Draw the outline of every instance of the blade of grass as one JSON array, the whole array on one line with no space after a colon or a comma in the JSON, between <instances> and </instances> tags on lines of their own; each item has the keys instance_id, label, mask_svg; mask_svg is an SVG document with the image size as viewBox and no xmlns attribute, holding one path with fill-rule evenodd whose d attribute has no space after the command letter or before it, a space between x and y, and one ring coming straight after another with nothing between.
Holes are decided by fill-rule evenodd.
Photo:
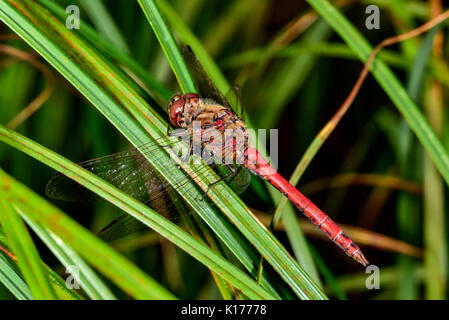
<instances>
[{"instance_id":1,"label":"blade of grass","mask_svg":"<svg viewBox=\"0 0 449 320\"><path fill-rule=\"evenodd\" d=\"M23 280L22 276L19 271L20 268L17 265L17 258L10 250L6 243L6 237L3 233L2 229L0 227L0 254L7 265L3 265L6 269L0 269L0 273L3 271L7 272L6 276L11 276L12 280L6 279L6 281L14 281L10 290L20 290L16 293L20 296L18 299L34 299L29 288ZM48 275L49 280L54 291L59 299L79 300L83 298L75 291L67 287L65 281L49 267L46 264L42 263ZM16 273L19 278L16 278L12 275L7 273L11 271ZM4 275L0 274L0 280ZM25 283L25 287L21 286ZM10 268L13 270L8 270Z\"/></svg>"},{"instance_id":2,"label":"blade of grass","mask_svg":"<svg viewBox=\"0 0 449 320\"><path fill-rule=\"evenodd\" d=\"M66 268L70 266L76 266L79 271L79 278L78 280L82 288L89 296L92 299L115 300L114 296L104 283L86 263L75 251L52 232L47 229L42 227L31 218L24 213L25 208L20 205L15 205L16 210L30 227L39 237Z\"/></svg>"},{"instance_id":3,"label":"blade of grass","mask_svg":"<svg viewBox=\"0 0 449 320\"><path fill-rule=\"evenodd\" d=\"M32 294L28 286L22 278L13 264L10 262L8 257L0 250L0 281L17 299L22 300L32 300L33 298Z\"/></svg>"},{"instance_id":4,"label":"blade of grass","mask_svg":"<svg viewBox=\"0 0 449 320\"><path fill-rule=\"evenodd\" d=\"M101 0L79 0L80 4L85 10L89 16L93 23L102 35L111 40L113 44L119 48L122 52L127 53L130 51L123 36Z\"/></svg>"},{"instance_id":5,"label":"blade of grass","mask_svg":"<svg viewBox=\"0 0 449 320\"><path fill-rule=\"evenodd\" d=\"M64 279L63 279L55 272L49 267L45 264L45 268L48 274L49 280L59 300L83 300L84 298L77 293L74 289L69 289Z\"/></svg>"},{"instance_id":6,"label":"blade of grass","mask_svg":"<svg viewBox=\"0 0 449 320\"><path fill-rule=\"evenodd\" d=\"M143 204L84 169L22 136L0 126L0 139L14 147L19 149L56 170L63 173L127 212L140 221L159 233L190 254L250 297L258 299L271 299L275 298L257 284L245 274L174 224ZM108 272L112 262L111 257L105 257L100 261L99 253L86 252L87 248L94 244L110 256L114 255L117 259L122 258L118 255L108 246L98 240L88 232L80 227L73 221L47 202L34 194L29 192L27 187L14 183L15 197L23 199L32 199L26 206L34 211L28 212L37 222L53 231L64 240L70 239L71 246L98 268L102 268L103 272ZM153 287L151 291L162 296L172 297L148 279L146 286ZM129 264L128 269L143 278L140 270ZM116 278L121 280L116 283L123 286L127 281L132 283L131 279ZM125 261L113 265L118 268L125 269ZM5 178L1 183L13 182L15 180ZM75 241L73 232L79 235L79 243ZM37 215L35 211L39 211L41 216ZM87 253L93 254L88 258Z\"/></svg>"},{"instance_id":7,"label":"blade of grass","mask_svg":"<svg viewBox=\"0 0 449 320\"><path fill-rule=\"evenodd\" d=\"M171 96L171 92L157 81L137 62L129 55L125 53L114 45L114 44L100 35L86 23L80 22L83 27L76 31L89 41L91 44L95 45L98 50L114 59L128 68L144 83L149 93L159 104L164 105ZM52 1L48 0L39 0L37 1L50 10L58 17L64 20L67 16L64 9Z\"/></svg>"},{"instance_id":8,"label":"blade of grass","mask_svg":"<svg viewBox=\"0 0 449 320\"><path fill-rule=\"evenodd\" d=\"M425 267L425 284L427 289L426 294L426 298L430 300L445 300L447 265L447 239L445 231L446 227L445 220L445 214L444 185L440 176L430 159L425 155L424 162L424 225L423 229L425 245L425 257L424 261ZM432 106L436 106L441 102L432 101Z\"/></svg>"},{"instance_id":9,"label":"blade of grass","mask_svg":"<svg viewBox=\"0 0 449 320\"><path fill-rule=\"evenodd\" d=\"M183 92L195 92L195 86L181 53L174 39L163 20L163 18L158 9L155 2L151 0L137 0L151 25L172 68Z\"/></svg>"},{"instance_id":10,"label":"blade of grass","mask_svg":"<svg viewBox=\"0 0 449 320\"><path fill-rule=\"evenodd\" d=\"M381 86L404 117L424 147L427 151L445 180L449 185L449 157L437 136L409 96L394 74L391 71L381 60L377 58L370 68L374 76ZM366 40L352 24L326 0L308 0L307 2L326 20L343 39L357 54L362 61L366 61L372 50L370 46Z\"/></svg>"},{"instance_id":11,"label":"blade of grass","mask_svg":"<svg viewBox=\"0 0 449 320\"><path fill-rule=\"evenodd\" d=\"M214 62L212 58L203 46L201 42L193 33L183 21L183 20L169 4L166 0L157 0L158 6L173 29L182 40L186 44L190 45L200 61L202 65L217 88L223 93L228 93L230 86L226 79Z\"/></svg>"},{"instance_id":12,"label":"blade of grass","mask_svg":"<svg viewBox=\"0 0 449 320\"><path fill-rule=\"evenodd\" d=\"M65 26L55 23L53 28L58 28L60 33L56 43L49 38L42 36L42 31L30 22L12 7L0 6L3 17L10 25L14 29L51 63L89 99L106 118L113 123L120 132L136 146L142 145L146 142L151 141L151 137L145 132L135 119L128 114L117 101L121 102L125 98L130 96L133 100L123 102L125 106L137 106L143 109L138 116L150 122L151 126L145 125L156 138L161 138L160 132L165 132L166 124L161 123L159 116L150 109L146 109L148 106L128 88L123 89L123 83L117 75L112 74L102 61L71 33L67 33ZM258 255L227 220L210 207L201 207L203 211L199 212L203 219L210 219L206 221L250 272L254 272L254 265L258 259ZM91 67L97 67L100 74L102 74L101 83L106 84L110 82L116 85L109 89L113 92L118 91L117 98L112 97L110 92L97 83L92 77L96 76L88 73L89 69L81 69L73 59L79 60L85 56L86 61L93 61ZM175 165L168 156L164 159L150 159L155 167L168 182L175 183L179 182L182 176L181 170L177 175L173 175L173 170L166 171L167 163ZM195 200L201 198L203 194L187 184L186 189L188 193L180 189L181 194L194 208L198 209ZM262 284L273 292L272 286L264 275L262 279ZM21 4L21 9L29 15L33 15L24 8L32 9ZM56 36L55 29L51 29L47 36ZM63 45L67 44L68 48L73 52L65 53ZM107 83L103 79L104 75L109 75ZM46 26L45 20L37 26ZM134 115L137 111L130 110ZM67 55L73 55L74 59Z\"/></svg>"},{"instance_id":13,"label":"blade of grass","mask_svg":"<svg viewBox=\"0 0 449 320\"><path fill-rule=\"evenodd\" d=\"M188 2L184 1L177 0L172 2L172 4L175 9L182 17L186 23L190 24L194 24L197 20L198 15L201 14L203 8L205 4L205 0L192 0ZM150 69L157 79L162 82L169 81L172 75L171 68L163 51L159 49L156 54L153 58L151 62ZM148 25L146 18L145 19L144 23Z\"/></svg>"},{"instance_id":14,"label":"blade of grass","mask_svg":"<svg viewBox=\"0 0 449 320\"><path fill-rule=\"evenodd\" d=\"M166 125L152 109L148 109L148 105L117 75L113 74L110 69L83 43L55 19L34 2L30 6L28 1L15 1L13 7L3 0L0 3L0 16L11 28L17 32L50 62L107 117L136 147L153 140L151 137L158 138L165 136ZM324 298L323 294L290 256L278 241L264 229L260 225L248 209L234 193L225 185L221 184L213 187L208 194L214 203L225 213L248 240L252 242L274 268L295 291L298 296L305 298ZM202 197L202 191L188 188L189 192L178 190L180 194L213 229L232 251L244 264L247 269L254 273L254 262L257 258L244 239L236 233L233 226L210 206L198 206L196 201ZM183 172L173 170L167 171L167 165L175 167L168 155L160 159L151 154L144 155L170 185L179 181L179 175L183 176ZM216 177L211 169L205 167L204 175L198 176L187 167L180 165L189 175L196 175L198 185L205 191ZM263 285L267 288L274 286L267 279L263 279ZM73 59L82 62L83 69L80 68L80 62L74 63ZM151 136L146 133L139 124L141 124ZM137 120L130 118L131 113ZM66 49L61 52L61 47ZM124 106L128 112L124 112Z\"/></svg>"},{"instance_id":15,"label":"blade of grass","mask_svg":"<svg viewBox=\"0 0 449 320\"><path fill-rule=\"evenodd\" d=\"M272 58L291 58L301 54L305 54L318 55L326 57L350 59L358 59L357 54L346 45L341 43L323 42L315 42L307 44L300 43L287 46L276 53ZM252 63L259 61L265 48L255 48L250 50L235 54L225 58L220 62L220 66L225 69L232 68L239 68ZM406 70L411 68L413 60L399 53L385 49L379 53L379 58L394 67ZM431 58L428 66L433 76L434 76L446 86L449 87L449 69L447 63L440 59Z\"/></svg>"},{"instance_id":16,"label":"blade of grass","mask_svg":"<svg viewBox=\"0 0 449 320\"><path fill-rule=\"evenodd\" d=\"M30 216L34 220L50 229L62 239L70 244L93 265L95 266L114 281L120 287L126 292L138 298L149 299L153 298L160 299L172 299L175 297L124 258L118 254L107 245L100 241L88 231L80 226L70 218L48 203L26 187L16 181L0 170L0 187L3 193L12 199L12 201L21 201L21 204L28 209L22 213Z\"/></svg>"},{"instance_id":17,"label":"blade of grass","mask_svg":"<svg viewBox=\"0 0 449 320\"><path fill-rule=\"evenodd\" d=\"M425 251L425 256L424 260L425 272L426 298L432 300L444 300L446 296L447 256L447 249L445 207L444 185L442 179L428 155L424 155L423 163L424 189L424 226L423 230ZM442 85L437 81L432 81L426 84L425 88L424 109L431 125L441 138L444 122L443 105L444 107L444 97ZM433 31L437 32L434 36L432 49L435 57L440 58L444 58L444 35L437 26ZM431 0L430 5L432 16L440 15L443 9L441 0Z\"/></svg>"},{"instance_id":18,"label":"blade of grass","mask_svg":"<svg viewBox=\"0 0 449 320\"><path fill-rule=\"evenodd\" d=\"M397 216L399 232L402 240L412 243L417 243L419 238L419 227L420 213L418 199L402 192L399 195L397 210ZM425 73L425 68L431 54L433 38L437 29L433 29L426 37L419 49L414 60L413 67L411 68L407 85L407 92L414 101L420 101L421 89ZM421 165L416 159L416 142L409 127L403 124L398 137L398 144L402 152L399 159L401 166L402 176L416 182L419 178L417 170ZM400 256L398 259L398 266L401 271L401 275L399 279L398 299L414 299L418 298L419 290L418 284L412 276L415 263L413 259L407 256Z\"/></svg>"},{"instance_id":19,"label":"blade of grass","mask_svg":"<svg viewBox=\"0 0 449 320\"><path fill-rule=\"evenodd\" d=\"M168 39L173 38L169 32L168 28L165 25L161 26L150 20L160 16L160 13L156 12L158 8L154 2L150 0L143 0L138 3L145 3L142 7L154 29L156 34L162 34L164 39ZM158 4L163 7L167 16L172 17L171 22L177 25L177 31L182 33L185 37L189 37L189 40L193 41L197 40L196 38L181 21L181 19L173 19L176 15L166 3L162 1ZM212 198L217 203L225 204L224 206L218 205L222 210L225 209L223 212L238 226L246 218L247 222L247 217L240 215L240 212L236 210L225 210L229 208L229 203L223 202L224 199L214 198L214 190L211 191ZM292 287L300 297L306 297L300 288L305 288L304 284L310 289L319 294L320 291L317 286L311 283L310 277L299 269L298 271L302 274L300 282L302 282L299 287L293 286ZM268 243L269 243L275 239L271 234L266 232L266 229L261 232L259 237L254 237L254 231L259 231L258 228L253 228L251 232L244 235L254 244L258 243L262 236L267 235L271 238ZM291 276L295 277L292 273L288 274L281 272L287 269L284 268L279 268L279 265L274 265L271 259L267 259L272 265L284 278L286 276L292 280ZM207 53L205 54L205 49L201 50L202 46L197 41L191 45L200 51L196 53L201 60L201 54L208 57ZM239 202L235 202L235 204L243 205L242 209L249 213L250 213L249 209L240 201ZM257 246L262 253L266 247L264 246L261 247ZM170 54L174 52L168 50L164 50L166 54ZM175 57L168 57L169 61L176 59L176 55ZM174 70L175 74L182 72L182 70ZM218 70L215 74L220 76L221 72ZM166 44L161 41L161 45L163 48ZM224 80L221 85L225 85L228 83ZM172 68L176 68L177 65L172 64ZM157 21L163 23L162 18ZM257 224L252 224L256 227L260 225ZM286 258L288 259L291 257L287 255ZM290 281L288 285L293 285ZM236 197L235 196L236 200L241 200ZM158 39L162 38L158 35ZM253 220L249 220L250 224ZM180 84L182 88L184 86Z\"/></svg>"},{"instance_id":20,"label":"blade of grass","mask_svg":"<svg viewBox=\"0 0 449 320\"><path fill-rule=\"evenodd\" d=\"M7 192L2 192L0 199L1 204L0 217L1 222L8 239L8 243L17 257L19 266L24 277L33 295L34 299L56 299L56 295L51 287L48 277L42 266L42 261L30 235L24 223L12 207L13 200L9 198Z\"/></svg>"}]
</instances>

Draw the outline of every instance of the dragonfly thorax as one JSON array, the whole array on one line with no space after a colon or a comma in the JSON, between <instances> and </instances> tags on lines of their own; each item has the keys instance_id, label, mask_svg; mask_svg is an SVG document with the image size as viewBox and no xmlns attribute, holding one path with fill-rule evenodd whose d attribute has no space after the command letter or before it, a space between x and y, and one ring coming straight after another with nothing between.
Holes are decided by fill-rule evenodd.
<instances>
[{"instance_id":1,"label":"dragonfly thorax","mask_svg":"<svg viewBox=\"0 0 449 320\"><path fill-rule=\"evenodd\" d=\"M243 159L244 151L247 146L248 137L246 126L242 120L229 108L218 103L211 99L205 98L200 98L195 92L183 95L175 95L171 100L169 105L170 121L176 126L187 130L190 136L196 135L203 146L211 152L223 159L228 158L236 159L240 157Z\"/></svg>"}]
</instances>

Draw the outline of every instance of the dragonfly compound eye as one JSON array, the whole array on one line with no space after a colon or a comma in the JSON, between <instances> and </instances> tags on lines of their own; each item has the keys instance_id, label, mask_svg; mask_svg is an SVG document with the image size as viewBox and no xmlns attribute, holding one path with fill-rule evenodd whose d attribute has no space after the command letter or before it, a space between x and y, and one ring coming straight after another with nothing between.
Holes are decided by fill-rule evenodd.
<instances>
[{"instance_id":1,"label":"dragonfly compound eye","mask_svg":"<svg viewBox=\"0 0 449 320\"><path fill-rule=\"evenodd\" d=\"M176 127L180 127L180 118L181 118L184 111L185 100L182 96L178 96L180 98L176 99L173 98L178 97L174 96L171 100L168 107L169 111L170 122Z\"/></svg>"},{"instance_id":2,"label":"dragonfly compound eye","mask_svg":"<svg viewBox=\"0 0 449 320\"><path fill-rule=\"evenodd\" d=\"M182 98L183 97L179 94L176 94L172 96L169 102L168 108L169 107L171 107L169 106L178 100Z\"/></svg>"},{"instance_id":3,"label":"dragonfly compound eye","mask_svg":"<svg viewBox=\"0 0 449 320\"><path fill-rule=\"evenodd\" d=\"M185 94L181 97L184 99L187 101L187 100L191 103L197 103L199 99L199 95L195 93L188 93L186 94Z\"/></svg>"}]
</instances>

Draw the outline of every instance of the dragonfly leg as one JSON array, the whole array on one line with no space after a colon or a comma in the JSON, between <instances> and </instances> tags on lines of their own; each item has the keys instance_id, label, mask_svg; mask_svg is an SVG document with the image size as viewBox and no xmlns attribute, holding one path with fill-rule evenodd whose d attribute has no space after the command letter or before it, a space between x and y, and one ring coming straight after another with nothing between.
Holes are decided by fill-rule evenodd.
<instances>
[{"instance_id":1,"label":"dragonfly leg","mask_svg":"<svg viewBox=\"0 0 449 320\"><path fill-rule=\"evenodd\" d=\"M188 151L185 157L183 158L182 158L178 156L178 157L182 162L187 163L188 163L189 159L190 159L190 155L192 151L193 145L192 147L192 143L191 145L190 143ZM161 147L165 147L168 148L174 146L170 144L166 144L168 145L161 145Z\"/></svg>"},{"instance_id":2,"label":"dragonfly leg","mask_svg":"<svg viewBox=\"0 0 449 320\"><path fill-rule=\"evenodd\" d=\"M236 171L235 168L231 166L228 167L231 171L232 176L229 182L229 185L233 180L239 173L242 168L242 166L239 166Z\"/></svg>"},{"instance_id":3,"label":"dragonfly leg","mask_svg":"<svg viewBox=\"0 0 449 320\"><path fill-rule=\"evenodd\" d=\"M167 127L167 135L171 137L183 137L185 134L185 132L174 132L171 128L169 124ZM189 160L189 156L192 151L192 144L190 144L188 153L187 154L185 159L182 159L183 162L187 162ZM161 147L173 147L173 144L168 144L166 145L161 145Z\"/></svg>"},{"instance_id":4,"label":"dragonfly leg","mask_svg":"<svg viewBox=\"0 0 449 320\"><path fill-rule=\"evenodd\" d=\"M171 128L170 124L167 124L167 130L166 132L167 136L171 136L172 135L172 131L173 131ZM161 145L161 147L169 147L172 145ZM175 133L174 136L176 136Z\"/></svg>"},{"instance_id":5,"label":"dragonfly leg","mask_svg":"<svg viewBox=\"0 0 449 320\"><path fill-rule=\"evenodd\" d=\"M190 143L188 151L184 159L181 160L186 163L189 161L191 152L192 152L193 145L191 144Z\"/></svg>"},{"instance_id":6,"label":"dragonfly leg","mask_svg":"<svg viewBox=\"0 0 449 320\"><path fill-rule=\"evenodd\" d=\"M223 181L231 177L231 179L229 183L232 182L232 181L239 172L242 167L240 167L236 170L235 168L230 165L225 166L230 170L230 173L214 182L209 185L206 191L203 195L200 200L203 201L206 196L211 188L218 183Z\"/></svg>"}]
</instances>

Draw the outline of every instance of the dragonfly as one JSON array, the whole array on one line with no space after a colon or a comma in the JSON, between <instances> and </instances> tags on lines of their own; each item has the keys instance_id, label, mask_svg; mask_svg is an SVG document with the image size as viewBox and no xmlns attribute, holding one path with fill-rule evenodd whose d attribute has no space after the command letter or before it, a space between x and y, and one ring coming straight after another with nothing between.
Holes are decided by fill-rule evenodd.
<instances>
[{"instance_id":1,"label":"dragonfly","mask_svg":"<svg viewBox=\"0 0 449 320\"><path fill-rule=\"evenodd\" d=\"M251 177L251 173L270 183L292 202L297 208L333 242L349 256L364 266L369 264L361 250L343 230L311 201L277 172L248 139L248 130L241 116L234 113L228 100L216 87L205 71L197 57L189 46L185 46L183 54L195 81L199 93L175 94L170 100L167 108L171 125L182 130L189 138L198 134L207 139L200 139L200 145L208 156L208 163L222 178L215 182L225 181L239 194L248 187ZM81 166L116 186L123 191L148 205L158 212L169 218L177 211L186 211L186 206L176 193L179 188L191 188L189 180L195 177L185 177L174 184L167 183L149 163L145 157L146 153L162 152L159 142L155 142L115 154L79 163ZM46 189L47 195L53 198L67 200L75 200L86 197L90 194L85 188L63 175L58 173L49 182ZM100 232L105 240L112 239L117 232L124 229L131 230L136 226L136 221L127 214L115 220ZM195 149L191 140L187 156ZM198 168L198 175L204 173ZM174 147L170 144L165 147ZM227 162L222 159L231 160Z\"/></svg>"}]
</instances>

